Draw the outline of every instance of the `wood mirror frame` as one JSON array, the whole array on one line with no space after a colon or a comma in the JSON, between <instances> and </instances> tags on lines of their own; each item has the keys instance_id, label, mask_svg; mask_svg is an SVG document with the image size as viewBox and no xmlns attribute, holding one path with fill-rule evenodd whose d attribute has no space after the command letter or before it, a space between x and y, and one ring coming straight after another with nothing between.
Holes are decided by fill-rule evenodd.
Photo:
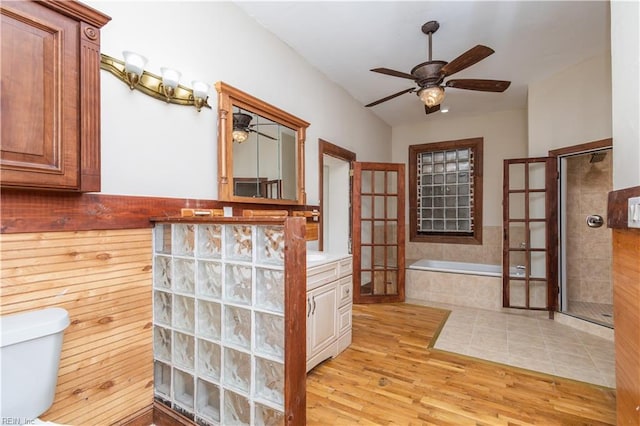
<instances>
[{"instance_id":1,"label":"wood mirror frame","mask_svg":"<svg viewBox=\"0 0 640 426\"><path fill-rule=\"evenodd\" d=\"M304 176L304 145L308 123L280 109L220 81L214 85L218 94L218 198L223 201L229 201L251 203L289 205L305 205L306 199ZM235 195L233 186L234 178L233 161L233 115L234 107L255 113L272 121L294 130L296 134L296 159L297 163L296 172L296 199L268 198L241 196Z\"/></svg>"}]
</instances>

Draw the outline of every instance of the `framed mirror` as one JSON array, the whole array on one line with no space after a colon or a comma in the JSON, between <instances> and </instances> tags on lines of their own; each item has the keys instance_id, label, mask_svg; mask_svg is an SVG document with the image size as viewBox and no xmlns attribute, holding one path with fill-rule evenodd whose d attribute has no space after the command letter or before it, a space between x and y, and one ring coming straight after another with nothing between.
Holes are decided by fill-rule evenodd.
<instances>
[{"instance_id":1,"label":"framed mirror","mask_svg":"<svg viewBox=\"0 0 640 426\"><path fill-rule=\"evenodd\" d=\"M222 82L217 82L215 86L218 94L218 199L225 201L277 204L306 204L304 184L304 146L306 130L308 123L282 110Z\"/></svg>"}]
</instances>

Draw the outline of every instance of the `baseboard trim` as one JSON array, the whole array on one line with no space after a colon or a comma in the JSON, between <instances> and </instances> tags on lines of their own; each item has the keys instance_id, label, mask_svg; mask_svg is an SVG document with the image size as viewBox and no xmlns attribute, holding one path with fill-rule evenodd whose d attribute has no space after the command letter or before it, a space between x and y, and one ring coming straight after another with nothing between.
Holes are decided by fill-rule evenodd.
<instances>
[{"instance_id":1,"label":"baseboard trim","mask_svg":"<svg viewBox=\"0 0 640 426\"><path fill-rule=\"evenodd\" d=\"M193 426L196 424L191 420L159 402L154 400L153 409L153 424L156 426Z\"/></svg>"},{"instance_id":2,"label":"baseboard trim","mask_svg":"<svg viewBox=\"0 0 640 426\"><path fill-rule=\"evenodd\" d=\"M170 408L155 400L152 404L121 420L112 424L112 426L193 426L196 424L191 420L174 411Z\"/></svg>"},{"instance_id":3,"label":"baseboard trim","mask_svg":"<svg viewBox=\"0 0 640 426\"><path fill-rule=\"evenodd\" d=\"M154 408L152 404L142 409L123 419L112 424L112 426L148 426L154 424Z\"/></svg>"}]
</instances>

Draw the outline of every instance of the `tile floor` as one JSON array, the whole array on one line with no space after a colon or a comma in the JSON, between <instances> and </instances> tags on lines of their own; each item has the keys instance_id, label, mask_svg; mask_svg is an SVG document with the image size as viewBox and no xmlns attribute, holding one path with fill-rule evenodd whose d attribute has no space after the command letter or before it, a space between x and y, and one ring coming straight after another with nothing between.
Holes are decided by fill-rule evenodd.
<instances>
[{"instance_id":1,"label":"tile floor","mask_svg":"<svg viewBox=\"0 0 640 426\"><path fill-rule=\"evenodd\" d=\"M446 309L451 312L433 348L466 355L536 371L608 387L615 387L615 370L614 343L609 340L584 332L548 319L546 312L536 312L520 311L507 313L435 303L418 303L424 305Z\"/></svg>"}]
</instances>

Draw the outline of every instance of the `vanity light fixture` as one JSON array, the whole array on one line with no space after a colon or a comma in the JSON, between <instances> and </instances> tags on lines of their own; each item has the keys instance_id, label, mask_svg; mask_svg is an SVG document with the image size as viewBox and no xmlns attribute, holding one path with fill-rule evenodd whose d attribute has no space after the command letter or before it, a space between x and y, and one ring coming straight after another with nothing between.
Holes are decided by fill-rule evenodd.
<instances>
[{"instance_id":1,"label":"vanity light fixture","mask_svg":"<svg viewBox=\"0 0 640 426\"><path fill-rule=\"evenodd\" d=\"M198 112L206 104L208 97L209 85L204 82L195 80L192 82L193 90L194 104Z\"/></svg>"},{"instance_id":2,"label":"vanity light fixture","mask_svg":"<svg viewBox=\"0 0 640 426\"><path fill-rule=\"evenodd\" d=\"M144 67L147 62L147 58L134 52L130 51L124 51L123 54L125 61L124 68L125 72L124 76L132 91L138 83L144 71Z\"/></svg>"},{"instance_id":3,"label":"vanity light fixture","mask_svg":"<svg viewBox=\"0 0 640 426\"><path fill-rule=\"evenodd\" d=\"M100 65L101 69L108 71L119 79L127 84L131 90L135 89L157 99L170 103L182 105L193 105L199 112L203 107L212 108L207 104L209 87L205 82L193 81L193 90L179 84L181 73L174 69L161 67L162 77L144 70L147 61L145 57L130 51L123 51L124 61L102 54Z\"/></svg>"},{"instance_id":4,"label":"vanity light fixture","mask_svg":"<svg viewBox=\"0 0 640 426\"><path fill-rule=\"evenodd\" d=\"M162 78L162 89L168 103L173 96L174 98L176 88L177 88L181 74L179 71L169 68L161 68Z\"/></svg>"},{"instance_id":5,"label":"vanity light fixture","mask_svg":"<svg viewBox=\"0 0 640 426\"><path fill-rule=\"evenodd\" d=\"M421 90L418 95L423 103L430 108L440 104L444 100L445 94L444 89L437 85L433 86L429 86Z\"/></svg>"}]
</instances>

